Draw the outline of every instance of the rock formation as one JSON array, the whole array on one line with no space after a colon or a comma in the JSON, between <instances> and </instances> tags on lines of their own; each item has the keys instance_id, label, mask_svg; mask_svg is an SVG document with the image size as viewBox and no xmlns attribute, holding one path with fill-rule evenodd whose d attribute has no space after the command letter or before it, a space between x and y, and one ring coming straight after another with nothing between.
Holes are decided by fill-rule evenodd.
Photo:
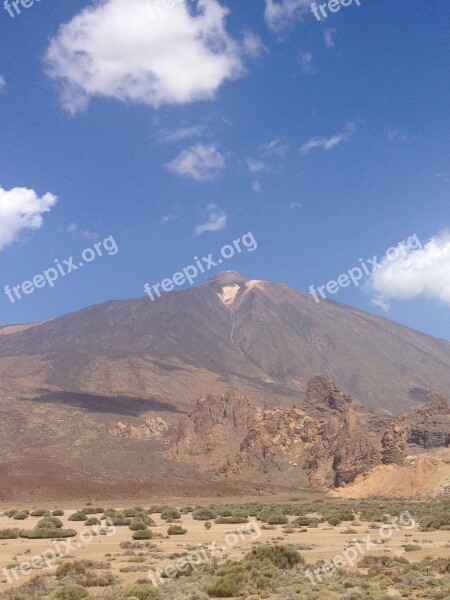
<instances>
[{"instance_id":1,"label":"rock formation","mask_svg":"<svg viewBox=\"0 0 450 600\"><path fill-rule=\"evenodd\" d=\"M401 418L391 423L382 438L383 452L382 460L384 464L405 464L406 456L411 453L417 453L418 449L423 449L427 450L446 447L450 446L450 408L447 398L439 392L433 391L427 395L427 400L425 404L414 409Z\"/></svg>"}]
</instances>

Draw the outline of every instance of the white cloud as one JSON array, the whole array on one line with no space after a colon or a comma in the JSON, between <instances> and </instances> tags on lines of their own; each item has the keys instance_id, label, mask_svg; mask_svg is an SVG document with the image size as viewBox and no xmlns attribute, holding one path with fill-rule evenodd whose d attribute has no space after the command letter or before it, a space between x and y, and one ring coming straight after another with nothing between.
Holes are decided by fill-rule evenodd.
<instances>
[{"instance_id":1,"label":"white cloud","mask_svg":"<svg viewBox=\"0 0 450 600\"><path fill-rule=\"evenodd\" d=\"M6 86L6 81L2 75L0 75L0 92L2 92Z\"/></svg>"},{"instance_id":2,"label":"white cloud","mask_svg":"<svg viewBox=\"0 0 450 600\"><path fill-rule=\"evenodd\" d=\"M168 170L181 176L191 177L197 181L210 181L217 178L225 167L225 158L218 149L216 145L206 145L199 143L183 151L172 161L165 166Z\"/></svg>"},{"instance_id":3,"label":"white cloud","mask_svg":"<svg viewBox=\"0 0 450 600\"><path fill-rule=\"evenodd\" d=\"M252 174L261 173L259 172L269 171L270 169L269 165L262 161L248 158L246 162L247 162L247 166L250 173Z\"/></svg>"},{"instance_id":4,"label":"white cloud","mask_svg":"<svg viewBox=\"0 0 450 600\"><path fill-rule=\"evenodd\" d=\"M163 225L165 225L170 222L177 219L178 217L177 215L170 213L169 213L162 218L161 223Z\"/></svg>"},{"instance_id":5,"label":"white cloud","mask_svg":"<svg viewBox=\"0 0 450 600\"><path fill-rule=\"evenodd\" d=\"M331 47L331 48L335 47L335 40L334 38L337 32L338 31L334 28L330 27L324 30L324 39L326 46Z\"/></svg>"},{"instance_id":6,"label":"white cloud","mask_svg":"<svg viewBox=\"0 0 450 600\"><path fill-rule=\"evenodd\" d=\"M78 225L75 223L70 223L66 229L67 232L75 237L80 237L85 240L91 240L98 239L99 233L88 230L79 229Z\"/></svg>"},{"instance_id":7,"label":"white cloud","mask_svg":"<svg viewBox=\"0 0 450 600\"><path fill-rule=\"evenodd\" d=\"M243 36L242 45L243 52L248 56L252 58L256 58L265 52L266 55L269 51L264 45L260 38L250 31L246 31Z\"/></svg>"},{"instance_id":8,"label":"white cloud","mask_svg":"<svg viewBox=\"0 0 450 600\"><path fill-rule=\"evenodd\" d=\"M216 0L198 0L197 9L182 0L168 8L158 0L104 0L84 9L68 23L61 26L57 34L50 42L46 55L47 74L60 85L62 104L71 115L87 108L90 100L95 97L111 98L126 102L142 103L157 108L163 104L180 104L212 98L223 83L241 76L245 71L242 59L254 45L246 37L243 42L238 42L229 36L226 30L226 18L229 11Z\"/></svg>"},{"instance_id":9,"label":"white cloud","mask_svg":"<svg viewBox=\"0 0 450 600\"><path fill-rule=\"evenodd\" d=\"M158 134L158 139L160 142L171 143L175 143L187 139L202 136L205 131L206 127L203 125L195 125L197 126L186 127L180 128L176 130L171 130L165 129L161 130Z\"/></svg>"},{"instance_id":10,"label":"white cloud","mask_svg":"<svg viewBox=\"0 0 450 600\"><path fill-rule=\"evenodd\" d=\"M343 133L337 134L329 138L323 137L317 137L313 138L304 144L300 150L302 154L307 155L312 149L319 148L329 150L337 146L343 142L348 141L350 137L351 133L355 131L355 126L353 123L349 123L346 125L346 129Z\"/></svg>"},{"instance_id":11,"label":"white cloud","mask_svg":"<svg viewBox=\"0 0 450 600\"><path fill-rule=\"evenodd\" d=\"M373 297L371 302L387 311L391 300L407 300L421 297L440 301L450 306L450 230L435 236L422 246L420 243L402 244L398 251L398 256L391 260L386 261L386 265L376 271L370 276L369 289ZM415 238L411 236L410 240Z\"/></svg>"},{"instance_id":12,"label":"white cloud","mask_svg":"<svg viewBox=\"0 0 450 600\"><path fill-rule=\"evenodd\" d=\"M271 30L280 35L285 30L293 26L296 20L300 20L307 11L310 10L311 4L311 0L266 0L265 13L265 19L268 26Z\"/></svg>"},{"instance_id":13,"label":"white cloud","mask_svg":"<svg viewBox=\"0 0 450 600\"><path fill-rule=\"evenodd\" d=\"M228 218L227 214L216 205L211 203L206 210L207 221L196 226L194 231L197 236L202 234L206 232L214 232L222 230L226 227Z\"/></svg>"},{"instance_id":14,"label":"white cloud","mask_svg":"<svg viewBox=\"0 0 450 600\"><path fill-rule=\"evenodd\" d=\"M50 211L57 201L57 197L50 193L46 193L40 198L34 190L25 188L14 188L10 190L6 190L0 187L0 250L6 246L18 240L22 232L26 230L36 230L42 227L43 221L42 214Z\"/></svg>"},{"instance_id":15,"label":"white cloud","mask_svg":"<svg viewBox=\"0 0 450 600\"><path fill-rule=\"evenodd\" d=\"M289 145L284 143L279 137L277 137L264 144L260 147L264 156L273 156L284 157L289 149Z\"/></svg>"},{"instance_id":16,"label":"white cloud","mask_svg":"<svg viewBox=\"0 0 450 600\"><path fill-rule=\"evenodd\" d=\"M299 60L302 72L305 74L310 74L315 72L315 70L313 64L313 54L310 52L300 53Z\"/></svg>"},{"instance_id":17,"label":"white cloud","mask_svg":"<svg viewBox=\"0 0 450 600\"><path fill-rule=\"evenodd\" d=\"M294 202L289 205L289 210L295 210L300 209L302 208L302 204L299 202Z\"/></svg>"}]
</instances>

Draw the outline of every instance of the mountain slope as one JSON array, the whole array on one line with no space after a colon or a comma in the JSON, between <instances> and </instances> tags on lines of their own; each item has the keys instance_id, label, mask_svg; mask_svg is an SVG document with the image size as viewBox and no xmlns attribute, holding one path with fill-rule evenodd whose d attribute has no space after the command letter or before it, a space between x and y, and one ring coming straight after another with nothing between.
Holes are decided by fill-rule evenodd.
<instances>
[{"instance_id":1,"label":"mountain slope","mask_svg":"<svg viewBox=\"0 0 450 600\"><path fill-rule=\"evenodd\" d=\"M428 390L432 388L450 394L450 344L378 317L335 302L323 301L318 305L310 295L273 282L247 280L236 273L226 272L195 288L165 295L155 302L143 298L94 306L18 332L0 336L0 385L4 393L34 395L62 392L94 394L108 397L129 396L173 404L186 410L200 394L220 393L231 386L263 403L273 406L291 404L304 396L308 379L320 373L332 378L338 386L372 409L390 414L401 414L424 401Z\"/></svg>"}]
</instances>

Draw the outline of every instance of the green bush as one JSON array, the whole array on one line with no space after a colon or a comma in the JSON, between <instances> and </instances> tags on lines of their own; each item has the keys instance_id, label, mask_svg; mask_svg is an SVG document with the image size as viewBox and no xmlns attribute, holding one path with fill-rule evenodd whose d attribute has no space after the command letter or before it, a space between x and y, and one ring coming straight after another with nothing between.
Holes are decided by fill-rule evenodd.
<instances>
[{"instance_id":1,"label":"green bush","mask_svg":"<svg viewBox=\"0 0 450 600\"><path fill-rule=\"evenodd\" d=\"M77 535L76 531L72 529L62 530L64 529L35 529L28 531L23 531L20 536L21 538L32 539L39 539L64 538L73 537Z\"/></svg>"},{"instance_id":2,"label":"green bush","mask_svg":"<svg viewBox=\"0 0 450 600\"><path fill-rule=\"evenodd\" d=\"M110 517L111 523L112 525L117 526L130 526L132 522L133 519L129 517L119 516L120 517L115 516L117 517Z\"/></svg>"},{"instance_id":3,"label":"green bush","mask_svg":"<svg viewBox=\"0 0 450 600\"><path fill-rule=\"evenodd\" d=\"M82 509L82 511L83 513L88 515L97 514L102 514L104 511L104 509L100 507L96 507L88 506Z\"/></svg>"},{"instance_id":4,"label":"green bush","mask_svg":"<svg viewBox=\"0 0 450 600\"><path fill-rule=\"evenodd\" d=\"M3 540L16 539L21 536L20 535L22 530L15 528L8 528L4 529L0 529L0 540Z\"/></svg>"},{"instance_id":5,"label":"green bush","mask_svg":"<svg viewBox=\"0 0 450 600\"><path fill-rule=\"evenodd\" d=\"M79 585L75 584L71 584L60 588L54 592L51 596L51 600L83 600L91 597L88 592L84 587Z\"/></svg>"},{"instance_id":6,"label":"green bush","mask_svg":"<svg viewBox=\"0 0 450 600\"><path fill-rule=\"evenodd\" d=\"M409 552L421 550L423 548L419 545L415 544L408 544L404 545L405 552Z\"/></svg>"},{"instance_id":7,"label":"green bush","mask_svg":"<svg viewBox=\"0 0 450 600\"><path fill-rule=\"evenodd\" d=\"M145 530L149 527L142 521L138 520L133 520L129 527L131 529L129 530L136 531Z\"/></svg>"},{"instance_id":8,"label":"green bush","mask_svg":"<svg viewBox=\"0 0 450 600\"><path fill-rule=\"evenodd\" d=\"M267 520L267 524L271 525L282 524L287 524L289 521L288 517L280 513L277 513L270 515Z\"/></svg>"},{"instance_id":9,"label":"green bush","mask_svg":"<svg viewBox=\"0 0 450 600\"><path fill-rule=\"evenodd\" d=\"M136 598L139 600L160 600L160 592L153 586L149 584L134 584L126 587L121 594L120 598Z\"/></svg>"},{"instance_id":10,"label":"green bush","mask_svg":"<svg viewBox=\"0 0 450 600\"><path fill-rule=\"evenodd\" d=\"M35 509L29 514L33 517L41 517L49 515L50 513L48 510L44 509Z\"/></svg>"},{"instance_id":11,"label":"green bush","mask_svg":"<svg viewBox=\"0 0 450 600\"><path fill-rule=\"evenodd\" d=\"M177 520L181 518L181 513L175 508L168 508L161 513L161 518L164 520Z\"/></svg>"},{"instance_id":12,"label":"green bush","mask_svg":"<svg viewBox=\"0 0 450 600\"><path fill-rule=\"evenodd\" d=\"M192 516L195 520L207 521L217 519L218 515L215 511L210 508L205 507L207 508L200 508L193 511Z\"/></svg>"},{"instance_id":13,"label":"green bush","mask_svg":"<svg viewBox=\"0 0 450 600\"><path fill-rule=\"evenodd\" d=\"M262 545L253 549L250 553L246 555L245 560L258 560L263 561L267 560L280 569L289 569L298 564L304 564L304 559L294 547L289 545L276 545Z\"/></svg>"},{"instance_id":14,"label":"green bush","mask_svg":"<svg viewBox=\"0 0 450 600\"><path fill-rule=\"evenodd\" d=\"M90 526L100 525L101 523L101 521L96 517L91 517L87 519L85 523L85 526L89 527Z\"/></svg>"},{"instance_id":15,"label":"green bush","mask_svg":"<svg viewBox=\"0 0 450 600\"><path fill-rule=\"evenodd\" d=\"M216 524L238 524L247 523L248 521L249 520L245 517L232 516L228 517L218 517L215 521Z\"/></svg>"},{"instance_id":16,"label":"green bush","mask_svg":"<svg viewBox=\"0 0 450 600\"><path fill-rule=\"evenodd\" d=\"M299 517L298 517L290 523L291 526L298 527L310 527L314 528L318 526L319 520L314 518L302 516L301 516Z\"/></svg>"},{"instance_id":17,"label":"green bush","mask_svg":"<svg viewBox=\"0 0 450 600\"><path fill-rule=\"evenodd\" d=\"M71 521L85 521L87 520L87 516L86 513L78 511L69 516L68 520Z\"/></svg>"},{"instance_id":18,"label":"green bush","mask_svg":"<svg viewBox=\"0 0 450 600\"><path fill-rule=\"evenodd\" d=\"M60 529L63 527L63 523L59 518L51 516L47 516L49 517L45 517L39 521L38 522L35 527L37 529L54 529L52 528Z\"/></svg>"},{"instance_id":19,"label":"green bush","mask_svg":"<svg viewBox=\"0 0 450 600\"><path fill-rule=\"evenodd\" d=\"M84 575L87 571L87 567L85 562L77 560L73 562L65 562L59 566L56 570L55 574L58 579L62 579L68 576L80 575Z\"/></svg>"},{"instance_id":20,"label":"green bush","mask_svg":"<svg viewBox=\"0 0 450 600\"><path fill-rule=\"evenodd\" d=\"M335 526L336 526L342 523L341 519L335 516L334 517L330 517L327 521L330 525Z\"/></svg>"},{"instance_id":21,"label":"green bush","mask_svg":"<svg viewBox=\"0 0 450 600\"><path fill-rule=\"evenodd\" d=\"M20 512L15 512L15 513L12 518L16 520L24 520L28 518L28 513L25 511L18 511Z\"/></svg>"},{"instance_id":22,"label":"green bush","mask_svg":"<svg viewBox=\"0 0 450 600\"><path fill-rule=\"evenodd\" d=\"M210 530L212 527L212 523L208 521L204 522L204 525L205 529Z\"/></svg>"},{"instance_id":23,"label":"green bush","mask_svg":"<svg viewBox=\"0 0 450 600\"><path fill-rule=\"evenodd\" d=\"M59 517L64 515L64 510L61 509L57 509L51 512L52 516Z\"/></svg>"},{"instance_id":24,"label":"green bush","mask_svg":"<svg viewBox=\"0 0 450 600\"><path fill-rule=\"evenodd\" d=\"M169 536L170 535L182 535L186 533L187 533L187 529L185 529L179 525L173 525L169 527L167 532Z\"/></svg>"},{"instance_id":25,"label":"green bush","mask_svg":"<svg viewBox=\"0 0 450 600\"><path fill-rule=\"evenodd\" d=\"M133 540L145 540L152 539L153 537L153 533L151 530L147 529L145 530L139 530L134 532L132 536Z\"/></svg>"}]
</instances>

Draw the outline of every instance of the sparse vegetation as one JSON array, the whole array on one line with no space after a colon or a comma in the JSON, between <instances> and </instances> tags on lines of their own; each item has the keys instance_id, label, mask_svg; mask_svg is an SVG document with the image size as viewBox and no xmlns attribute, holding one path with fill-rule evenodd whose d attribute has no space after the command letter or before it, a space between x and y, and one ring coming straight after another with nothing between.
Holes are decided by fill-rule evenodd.
<instances>
[{"instance_id":1,"label":"sparse vegetation","mask_svg":"<svg viewBox=\"0 0 450 600\"><path fill-rule=\"evenodd\" d=\"M168 535L183 535L187 533L187 529L184 528L179 525L171 525L168 529L167 531Z\"/></svg>"}]
</instances>

